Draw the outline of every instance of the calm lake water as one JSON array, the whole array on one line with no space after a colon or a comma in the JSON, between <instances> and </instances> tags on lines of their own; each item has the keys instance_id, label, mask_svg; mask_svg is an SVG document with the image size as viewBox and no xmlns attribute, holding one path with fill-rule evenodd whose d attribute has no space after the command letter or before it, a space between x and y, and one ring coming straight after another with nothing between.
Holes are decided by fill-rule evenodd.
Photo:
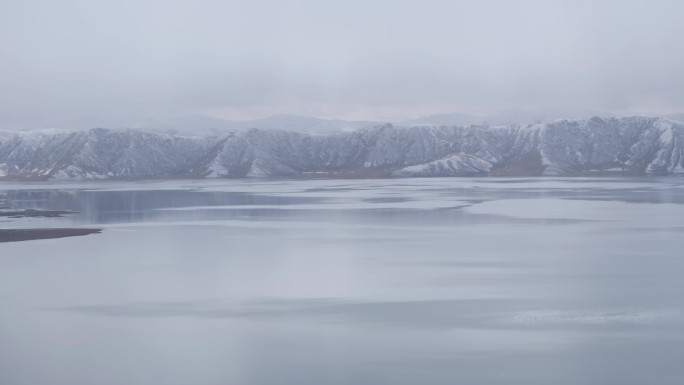
<instances>
[{"instance_id":1,"label":"calm lake water","mask_svg":"<svg viewBox=\"0 0 684 385\"><path fill-rule=\"evenodd\" d=\"M88 236L0 244L0 385L260 384L393 384L683 384L684 371L684 178L665 178L523 178L274 181L238 180L130 182L0 183L0 202L16 207L80 211L62 218L0 218L0 228L63 227L101 227L104 232Z\"/></svg>"}]
</instances>

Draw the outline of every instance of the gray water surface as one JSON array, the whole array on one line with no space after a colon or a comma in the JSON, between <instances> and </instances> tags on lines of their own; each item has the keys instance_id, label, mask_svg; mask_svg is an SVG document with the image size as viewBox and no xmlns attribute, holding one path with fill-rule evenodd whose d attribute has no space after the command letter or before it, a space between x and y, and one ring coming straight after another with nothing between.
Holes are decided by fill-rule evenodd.
<instances>
[{"instance_id":1,"label":"gray water surface","mask_svg":"<svg viewBox=\"0 0 684 385\"><path fill-rule=\"evenodd\" d=\"M79 211L62 218L1 218L0 228L63 227L99 227L103 233L79 237L0 244L0 384L106 385L133 384L394 384L682 384L684 373L684 178L523 178L271 181L243 180L124 182L1 183L0 199L13 207Z\"/></svg>"}]
</instances>

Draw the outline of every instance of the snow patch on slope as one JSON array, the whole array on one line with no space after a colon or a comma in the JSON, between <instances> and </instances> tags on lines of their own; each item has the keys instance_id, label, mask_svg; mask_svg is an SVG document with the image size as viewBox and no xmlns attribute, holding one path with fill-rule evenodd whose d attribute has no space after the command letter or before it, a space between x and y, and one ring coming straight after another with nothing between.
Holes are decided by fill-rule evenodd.
<instances>
[{"instance_id":1,"label":"snow patch on slope","mask_svg":"<svg viewBox=\"0 0 684 385\"><path fill-rule=\"evenodd\" d=\"M649 173L684 173L684 125L671 120L647 117L629 117L572 121L565 120L544 124L503 127L475 126L422 126L402 127L386 124L334 135L311 135L289 131L256 129L224 136L189 137L130 129L96 129L78 132L43 131L22 133L0 134L0 178L39 179L93 179L183 177L262 177L279 176L336 175L343 173L359 176L451 176L476 175L505 171L507 175L537 175L541 173L558 175L611 170L638 174Z\"/></svg>"},{"instance_id":2,"label":"snow patch on slope","mask_svg":"<svg viewBox=\"0 0 684 385\"><path fill-rule=\"evenodd\" d=\"M485 174L490 171L493 165L491 162L468 154L459 153L451 155L445 158L423 164L410 166L394 171L391 175L399 177L417 177L440 176L463 176Z\"/></svg>"}]
</instances>

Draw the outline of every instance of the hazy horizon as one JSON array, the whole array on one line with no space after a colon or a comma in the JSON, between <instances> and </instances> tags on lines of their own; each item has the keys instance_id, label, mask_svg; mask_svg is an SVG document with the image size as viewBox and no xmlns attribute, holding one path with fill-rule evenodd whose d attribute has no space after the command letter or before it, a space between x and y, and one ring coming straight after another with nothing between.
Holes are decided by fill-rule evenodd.
<instances>
[{"instance_id":1,"label":"hazy horizon","mask_svg":"<svg viewBox=\"0 0 684 385\"><path fill-rule=\"evenodd\" d=\"M205 113L192 113L181 115L146 115L110 117L106 118L78 117L60 121L55 121L51 124L27 123L16 125L0 122L0 131L11 132L24 132L49 130L80 131L96 128L117 129L142 129L179 131L189 133L207 134L207 128L213 132L224 130L242 130L252 128L277 129L324 134L353 130L365 127L387 123L402 126L418 125L449 126L461 126L482 125L495 126L524 125L538 123L548 123L560 120L587 120L594 116L606 118L615 117L644 116L661 117L684 122L684 113L662 114L651 113L629 114L621 114L593 109L541 109L537 110L508 110L489 115L466 114L458 112L448 112L425 115L403 120L349 120L319 116L284 113L253 118L227 119Z\"/></svg>"},{"instance_id":2,"label":"hazy horizon","mask_svg":"<svg viewBox=\"0 0 684 385\"><path fill-rule=\"evenodd\" d=\"M429 2L391 1L324 3L312 1L192 1L51 2L38 0L0 3L0 46L4 59L0 63L0 126L56 126L73 120L98 127L109 121L145 116L170 117L200 113L230 120L255 119L284 113L350 120L399 121L440 113L487 115L508 111L556 108L582 109L587 107L623 115L680 113L684 100L684 50L678 48L684 29L680 16L684 11L684 3L677 1L539 1Z\"/></svg>"}]
</instances>

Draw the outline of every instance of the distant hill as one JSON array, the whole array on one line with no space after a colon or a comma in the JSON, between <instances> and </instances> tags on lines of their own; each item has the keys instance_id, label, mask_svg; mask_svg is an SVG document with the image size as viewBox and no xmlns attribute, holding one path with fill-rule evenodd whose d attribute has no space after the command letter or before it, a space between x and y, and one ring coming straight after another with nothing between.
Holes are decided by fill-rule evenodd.
<instances>
[{"instance_id":1,"label":"distant hill","mask_svg":"<svg viewBox=\"0 0 684 385\"><path fill-rule=\"evenodd\" d=\"M285 114L252 120L229 120L202 114L189 114L174 116L145 116L98 118L87 115L66 120L43 120L33 117L3 116L4 120L0 121L0 130L18 131L41 130L52 128L70 131L76 131L94 128L121 129L129 128L167 132L188 135L219 135L231 132L238 132L248 130L252 128L267 129L279 129L316 135L324 135L351 131L377 123L365 121L351 121ZM93 120L99 124L93 125Z\"/></svg>"},{"instance_id":2,"label":"distant hill","mask_svg":"<svg viewBox=\"0 0 684 385\"><path fill-rule=\"evenodd\" d=\"M682 122L684 122L684 113L674 113L676 114L672 114L664 115L664 117L670 119Z\"/></svg>"},{"instance_id":3,"label":"distant hill","mask_svg":"<svg viewBox=\"0 0 684 385\"><path fill-rule=\"evenodd\" d=\"M615 115L608 112L591 109L575 109L560 108L556 109L547 109L520 111L509 111L487 116L479 116L457 113L441 114L433 115L401 122L398 124L405 125L424 125L447 126L456 125L460 126L479 125L503 126L514 125L522 125L538 123L547 123L562 119L575 120L588 119L595 116L604 117L614 117Z\"/></svg>"},{"instance_id":4,"label":"distant hill","mask_svg":"<svg viewBox=\"0 0 684 385\"><path fill-rule=\"evenodd\" d=\"M200 114L195 114L159 119L149 119L128 125L128 128L151 129L183 134L205 135L210 134L224 134L228 132L240 132L254 128L261 129L278 129L314 135L325 135L351 131L374 124L373 122L359 121L332 120L306 116L283 114L255 120L228 120Z\"/></svg>"}]
</instances>

